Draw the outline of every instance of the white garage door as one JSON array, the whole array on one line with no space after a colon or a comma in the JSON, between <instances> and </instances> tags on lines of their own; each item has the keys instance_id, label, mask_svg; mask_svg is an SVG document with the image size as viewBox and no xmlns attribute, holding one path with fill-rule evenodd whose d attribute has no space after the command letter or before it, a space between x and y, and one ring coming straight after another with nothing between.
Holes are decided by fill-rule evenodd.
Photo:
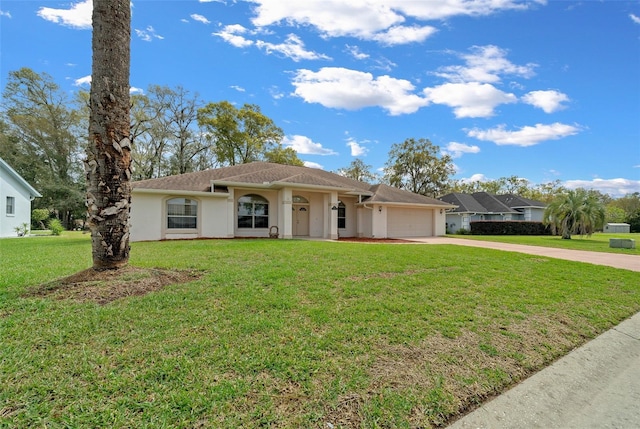
<instances>
[{"instance_id":1,"label":"white garage door","mask_svg":"<svg viewBox=\"0 0 640 429\"><path fill-rule=\"evenodd\" d=\"M389 238L414 237L427 237L433 235L433 209L399 208L389 208L387 220L388 224L387 230Z\"/></svg>"}]
</instances>

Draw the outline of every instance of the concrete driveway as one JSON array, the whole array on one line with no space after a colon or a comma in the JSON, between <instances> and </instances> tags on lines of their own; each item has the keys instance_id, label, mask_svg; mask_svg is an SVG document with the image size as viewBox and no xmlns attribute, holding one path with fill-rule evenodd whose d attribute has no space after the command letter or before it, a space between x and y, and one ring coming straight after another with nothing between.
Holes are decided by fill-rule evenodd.
<instances>
[{"instance_id":1,"label":"concrete driveway","mask_svg":"<svg viewBox=\"0 0 640 429\"><path fill-rule=\"evenodd\" d=\"M449 244L465 246L486 248L523 253L560 259L589 263L597 265L601 265L640 272L640 255L629 255L618 253L606 253L563 249L493 242L472 240L460 238L440 237L423 238L411 239L412 241L429 244Z\"/></svg>"}]
</instances>

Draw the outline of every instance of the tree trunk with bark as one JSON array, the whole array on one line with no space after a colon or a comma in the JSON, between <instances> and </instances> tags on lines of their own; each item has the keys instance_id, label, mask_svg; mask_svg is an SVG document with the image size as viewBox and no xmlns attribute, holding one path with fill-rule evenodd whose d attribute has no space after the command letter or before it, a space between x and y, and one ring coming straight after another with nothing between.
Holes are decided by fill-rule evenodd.
<instances>
[{"instance_id":1,"label":"tree trunk with bark","mask_svg":"<svg viewBox=\"0 0 640 429\"><path fill-rule=\"evenodd\" d=\"M97 270L116 269L127 265L129 258L129 218L131 195L130 97L129 93L131 21L130 0L93 0L93 28L92 47L93 55L90 106L89 138L85 168L87 179L87 216L92 238L93 268Z\"/></svg>"}]
</instances>

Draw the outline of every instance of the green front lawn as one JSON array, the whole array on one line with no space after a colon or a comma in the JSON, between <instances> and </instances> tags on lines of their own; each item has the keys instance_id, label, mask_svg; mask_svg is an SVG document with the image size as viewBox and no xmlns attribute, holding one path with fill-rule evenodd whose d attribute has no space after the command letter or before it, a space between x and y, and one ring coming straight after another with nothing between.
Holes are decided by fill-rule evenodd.
<instances>
[{"instance_id":1,"label":"green front lawn","mask_svg":"<svg viewBox=\"0 0 640 429\"><path fill-rule=\"evenodd\" d=\"M104 305L84 301L26 296L35 286L86 269L91 264L89 236L67 232L63 236L0 240L0 427L221 428L431 427L444 424L449 418L508 387L640 310L640 273L508 252L448 245L371 244L282 240L209 240L133 243L131 266L201 271L202 278L141 296L126 297Z\"/></svg>"},{"instance_id":2,"label":"green front lawn","mask_svg":"<svg viewBox=\"0 0 640 429\"><path fill-rule=\"evenodd\" d=\"M478 235L450 235L448 237L485 241L499 242L549 247L601 252L631 254L640 255L640 233L622 234L613 234L597 233L590 236L573 235L571 240L564 240L559 236L500 236ZM629 249L609 248L609 238L625 238L636 240L636 249Z\"/></svg>"}]
</instances>

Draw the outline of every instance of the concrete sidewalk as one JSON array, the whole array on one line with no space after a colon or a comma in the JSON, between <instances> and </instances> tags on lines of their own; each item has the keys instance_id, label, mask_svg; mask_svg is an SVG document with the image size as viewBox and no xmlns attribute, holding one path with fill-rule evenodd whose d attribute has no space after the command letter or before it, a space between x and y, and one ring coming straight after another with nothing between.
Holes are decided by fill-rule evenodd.
<instances>
[{"instance_id":1,"label":"concrete sidewalk","mask_svg":"<svg viewBox=\"0 0 640 429\"><path fill-rule=\"evenodd\" d=\"M599 428L640 429L640 312L614 328L604 333L467 415L450 425L449 429L478 429L541 428L576 429ZM640 272L640 256L615 253L605 253L581 251L439 237L415 240L422 243L462 245L525 253L535 255L607 266Z\"/></svg>"},{"instance_id":2,"label":"concrete sidewalk","mask_svg":"<svg viewBox=\"0 0 640 429\"><path fill-rule=\"evenodd\" d=\"M610 428L631 429L640 428L640 317L639 313L579 348L449 426L450 429L553 428L571 429L600 428Z\"/></svg>"}]
</instances>

